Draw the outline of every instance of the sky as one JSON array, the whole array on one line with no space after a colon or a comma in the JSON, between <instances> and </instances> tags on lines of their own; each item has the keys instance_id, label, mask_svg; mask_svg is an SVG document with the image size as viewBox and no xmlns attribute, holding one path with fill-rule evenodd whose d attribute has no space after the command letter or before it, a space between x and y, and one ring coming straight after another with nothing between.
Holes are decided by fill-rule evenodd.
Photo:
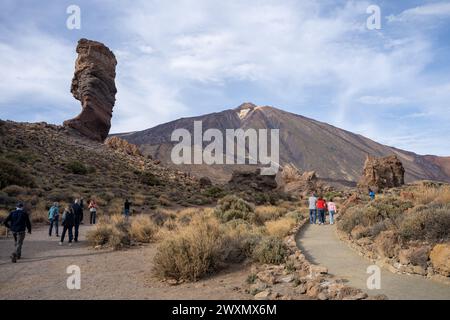
<instances>
[{"instance_id":1,"label":"sky","mask_svg":"<svg viewBox=\"0 0 450 320\"><path fill-rule=\"evenodd\" d=\"M417 1L255 0L184 0L82 1L48 0L44 1L2 0L0 4L0 119L31 122L42 121L58 124L77 115L81 111L80 103L71 96L70 89L76 56L75 47L81 37L103 42L114 52L118 61L116 83L118 91L112 119L111 133L141 130L182 117L194 116L233 108L245 102L272 106L334 125L365 136L381 143L422 154L450 155L450 1ZM68 29L66 24L70 4L80 7L81 29ZM380 29L368 28L367 21L374 13L366 10L373 4L380 8Z\"/></svg>"}]
</instances>

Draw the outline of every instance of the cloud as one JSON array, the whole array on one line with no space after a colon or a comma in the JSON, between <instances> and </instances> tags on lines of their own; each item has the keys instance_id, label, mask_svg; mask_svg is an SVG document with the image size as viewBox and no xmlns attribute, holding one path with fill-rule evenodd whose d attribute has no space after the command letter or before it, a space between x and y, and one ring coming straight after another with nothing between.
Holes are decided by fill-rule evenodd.
<instances>
[{"instance_id":1,"label":"cloud","mask_svg":"<svg viewBox=\"0 0 450 320\"><path fill-rule=\"evenodd\" d=\"M392 96L363 96L357 99L357 101L364 104L377 105L397 105L404 104L408 102L408 100L402 97Z\"/></svg>"},{"instance_id":2,"label":"cloud","mask_svg":"<svg viewBox=\"0 0 450 320\"><path fill-rule=\"evenodd\" d=\"M400 22L421 19L425 18L448 17L450 16L450 3L442 2L433 3L408 9L404 11L397 15L389 15L387 18L388 22Z\"/></svg>"},{"instance_id":3,"label":"cloud","mask_svg":"<svg viewBox=\"0 0 450 320\"><path fill-rule=\"evenodd\" d=\"M36 114L43 113L55 120L54 116L64 114L73 103L73 99L70 93L70 84L75 59L74 48L68 43L32 28L20 28L19 30L7 31L7 34L14 34L21 35L9 38L8 42L0 40L0 69L2 73L0 80L0 110L2 114L20 113L24 110L31 111L33 105L47 104L48 110L35 110ZM11 108L11 105L20 105L21 107Z\"/></svg>"},{"instance_id":4,"label":"cloud","mask_svg":"<svg viewBox=\"0 0 450 320\"><path fill-rule=\"evenodd\" d=\"M436 74L449 64L431 68L438 53L445 55L447 48L421 28L390 28L388 24L380 30L367 30L366 25L368 1L300 1L290 0L232 1L212 2L207 0L149 1L135 0L132 5L108 0L107 17L99 24L87 18L82 23L83 35L105 42L115 53L118 59L116 83L118 91L111 132L142 130L181 117L218 111L247 100L276 106L317 119L323 118L335 125L367 135L376 140L396 126L394 118L411 116L407 127L398 128L383 141L407 145L407 140L395 140L395 135L406 136L411 128L439 124L439 119L449 119L448 101L450 91L445 77ZM75 115L79 107L69 91L75 57L75 41L69 43L63 31L48 30L54 9L48 12L42 22L3 32L2 28L11 27L9 22L0 22L0 32L9 36L0 38L0 68L6 76L0 79L0 117L11 116L10 106L15 106L33 119L36 114L49 121L60 122L68 115ZM441 2L408 9L393 17L399 19L448 16L448 4ZM83 12L95 12L99 7L94 2L78 1ZM34 113L26 109L24 105L48 106ZM449 149L450 143L443 141L443 135L432 131L432 135ZM377 105L377 112L367 113L372 105ZM33 8L28 8L28 13L33 13ZM399 104L402 108L390 108Z\"/></svg>"}]
</instances>

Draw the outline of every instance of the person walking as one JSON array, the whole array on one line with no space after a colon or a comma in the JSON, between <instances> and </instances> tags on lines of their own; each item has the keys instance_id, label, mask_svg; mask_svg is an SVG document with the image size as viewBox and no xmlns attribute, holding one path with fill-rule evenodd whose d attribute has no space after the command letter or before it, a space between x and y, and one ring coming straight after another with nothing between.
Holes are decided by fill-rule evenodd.
<instances>
[{"instance_id":1,"label":"person walking","mask_svg":"<svg viewBox=\"0 0 450 320\"><path fill-rule=\"evenodd\" d=\"M313 195L310 196L308 201L309 201L310 222L310 224L316 224L317 214L316 201L317 203L317 198L314 193Z\"/></svg>"},{"instance_id":2,"label":"person walking","mask_svg":"<svg viewBox=\"0 0 450 320\"><path fill-rule=\"evenodd\" d=\"M19 202L16 207L16 210L9 213L8 217L5 219L4 224L13 233L15 249L11 255L11 262L16 263L18 259L21 259L22 249L25 237L26 231L27 229L29 234L31 234L31 223L28 215L24 209L24 206L22 202Z\"/></svg>"},{"instance_id":3,"label":"person walking","mask_svg":"<svg viewBox=\"0 0 450 320\"><path fill-rule=\"evenodd\" d=\"M130 209L132 204L127 198L124 203L124 214L127 219L128 219L128 218L130 214Z\"/></svg>"},{"instance_id":4,"label":"person walking","mask_svg":"<svg viewBox=\"0 0 450 320\"><path fill-rule=\"evenodd\" d=\"M90 213L90 222L91 226L93 223L95 226L96 222L97 206L95 199L91 199L91 200L88 206Z\"/></svg>"},{"instance_id":5,"label":"person walking","mask_svg":"<svg viewBox=\"0 0 450 320\"><path fill-rule=\"evenodd\" d=\"M375 192L371 189L369 187L369 196L371 200L374 200L375 198Z\"/></svg>"},{"instance_id":6,"label":"person walking","mask_svg":"<svg viewBox=\"0 0 450 320\"><path fill-rule=\"evenodd\" d=\"M326 201L320 196L317 201L316 205L318 213L319 219L319 224L322 225L325 223L325 217L326 205Z\"/></svg>"},{"instance_id":7,"label":"person walking","mask_svg":"<svg viewBox=\"0 0 450 320\"><path fill-rule=\"evenodd\" d=\"M60 240L59 245L63 245L64 240L65 238L66 232L68 232L69 244L70 245L72 244L73 236L73 228L75 224L75 217L73 209L73 207L67 206L64 210L62 217L62 221L61 224L63 227L63 229Z\"/></svg>"},{"instance_id":8,"label":"person walking","mask_svg":"<svg viewBox=\"0 0 450 320\"><path fill-rule=\"evenodd\" d=\"M49 235L51 238L52 234L52 231L53 227L55 228L56 236L59 237L58 227L59 213L59 205L56 201L51 208L49 210L48 214L48 218L50 223L49 230Z\"/></svg>"},{"instance_id":9,"label":"person walking","mask_svg":"<svg viewBox=\"0 0 450 320\"><path fill-rule=\"evenodd\" d=\"M74 216L74 242L78 242L79 230L79 226L80 224L83 220L83 211L80 204L80 199L76 199L73 205L72 204L72 208Z\"/></svg>"},{"instance_id":10,"label":"person walking","mask_svg":"<svg viewBox=\"0 0 450 320\"><path fill-rule=\"evenodd\" d=\"M334 216L336 213L337 212L336 205L333 201L332 197L329 202L328 201L327 206L329 214L329 221L332 226L334 223Z\"/></svg>"}]
</instances>

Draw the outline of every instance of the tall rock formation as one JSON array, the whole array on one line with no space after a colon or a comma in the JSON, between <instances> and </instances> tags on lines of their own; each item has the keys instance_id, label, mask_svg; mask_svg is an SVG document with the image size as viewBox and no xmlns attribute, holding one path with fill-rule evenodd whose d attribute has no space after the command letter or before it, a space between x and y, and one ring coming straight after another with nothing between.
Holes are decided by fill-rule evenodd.
<instances>
[{"instance_id":1,"label":"tall rock formation","mask_svg":"<svg viewBox=\"0 0 450 320\"><path fill-rule=\"evenodd\" d=\"M115 56L112 51L103 44L99 42L85 39L80 39L76 50L78 57L75 63L75 71L71 87L71 92L75 98L81 102L82 110L80 114L75 118L64 122L64 125L72 128L91 139L103 142L108 135L111 125L112 111L114 106L116 90L115 81L115 70L117 63Z\"/></svg>"},{"instance_id":2,"label":"tall rock formation","mask_svg":"<svg viewBox=\"0 0 450 320\"><path fill-rule=\"evenodd\" d=\"M374 189L375 192L386 188L398 187L404 184L404 178L405 170L402 163L396 155L378 158L367 155L362 175L358 185L359 188L369 188Z\"/></svg>"}]
</instances>

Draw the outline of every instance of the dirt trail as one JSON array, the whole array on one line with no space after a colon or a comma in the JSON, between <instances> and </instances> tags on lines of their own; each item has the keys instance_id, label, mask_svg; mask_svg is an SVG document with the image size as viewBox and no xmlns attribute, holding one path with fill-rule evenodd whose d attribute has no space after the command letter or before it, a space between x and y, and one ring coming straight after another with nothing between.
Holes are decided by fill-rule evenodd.
<instances>
[{"instance_id":1,"label":"dirt trail","mask_svg":"<svg viewBox=\"0 0 450 320\"><path fill-rule=\"evenodd\" d=\"M335 226L327 225L308 225L297 235L297 244L311 262L326 266L331 274L347 280L349 285L359 288L371 295L380 294L385 294L390 299L450 299L450 285L423 278L418 276L394 274L387 270L381 269L381 290L374 289L372 290L367 289L366 280L371 275L366 273L367 267L373 263L359 255L338 239L336 233Z\"/></svg>"},{"instance_id":2,"label":"dirt trail","mask_svg":"<svg viewBox=\"0 0 450 320\"><path fill-rule=\"evenodd\" d=\"M89 247L84 240L88 226L81 226L81 242L69 247L66 241L63 247L58 245L59 240L54 236L49 238L47 228L41 227L34 230L32 235L27 234L22 252L23 258L16 264L11 263L9 256L13 248L12 235L8 239L0 237L0 300L7 299L248 299L252 297L244 293L239 289L243 286L250 271L250 267L237 266L229 268L217 275L195 283L173 286L163 283L152 277L151 272L153 258L156 252L156 245L149 245L120 251L96 250ZM66 284L67 279L66 268L70 265L78 265L81 270L81 290L68 290Z\"/></svg>"}]
</instances>

